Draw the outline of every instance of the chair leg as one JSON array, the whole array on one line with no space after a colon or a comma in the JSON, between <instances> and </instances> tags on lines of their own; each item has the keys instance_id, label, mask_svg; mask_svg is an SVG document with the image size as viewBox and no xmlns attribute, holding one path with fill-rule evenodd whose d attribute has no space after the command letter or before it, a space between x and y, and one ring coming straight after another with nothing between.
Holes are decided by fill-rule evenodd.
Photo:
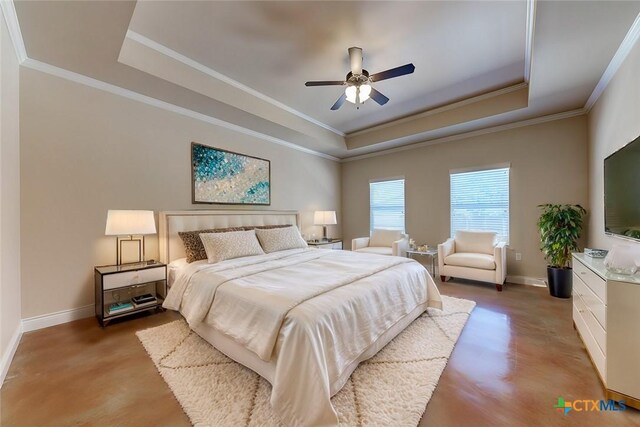
<instances>
[{"instance_id":1,"label":"chair leg","mask_svg":"<svg viewBox=\"0 0 640 427\"><path fill-rule=\"evenodd\" d=\"M503 289L503 285L501 284L496 284L496 288L498 292L502 292Z\"/></svg>"}]
</instances>

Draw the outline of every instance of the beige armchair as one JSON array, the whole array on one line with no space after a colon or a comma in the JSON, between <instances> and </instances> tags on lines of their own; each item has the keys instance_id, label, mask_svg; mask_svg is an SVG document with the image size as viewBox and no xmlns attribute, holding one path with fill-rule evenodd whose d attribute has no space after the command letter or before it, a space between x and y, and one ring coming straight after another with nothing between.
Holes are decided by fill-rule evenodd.
<instances>
[{"instance_id":1,"label":"beige armchair","mask_svg":"<svg viewBox=\"0 0 640 427\"><path fill-rule=\"evenodd\" d=\"M506 277L506 242L496 243L497 234L493 232L457 231L455 237L449 239L443 243L438 245L438 255L439 273L443 282L447 276L494 283L498 291L502 291L502 287Z\"/></svg>"},{"instance_id":2,"label":"beige armchair","mask_svg":"<svg viewBox=\"0 0 640 427\"><path fill-rule=\"evenodd\" d=\"M352 251L385 255L400 256L405 256L408 248L408 235L405 234L398 230L374 229L371 233L371 237L365 237L357 238L352 240Z\"/></svg>"}]
</instances>

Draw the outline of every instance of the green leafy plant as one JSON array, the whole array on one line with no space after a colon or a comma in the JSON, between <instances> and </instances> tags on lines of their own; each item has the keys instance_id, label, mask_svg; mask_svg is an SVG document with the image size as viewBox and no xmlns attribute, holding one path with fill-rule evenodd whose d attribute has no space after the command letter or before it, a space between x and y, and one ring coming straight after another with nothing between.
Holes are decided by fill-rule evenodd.
<instances>
[{"instance_id":1,"label":"green leafy plant","mask_svg":"<svg viewBox=\"0 0 640 427\"><path fill-rule=\"evenodd\" d=\"M540 232L541 240L541 249L550 267L557 268L566 268L570 267L571 252L578 250L578 246L577 242L581 234L583 223L583 218L586 213L585 209L579 205L542 204L538 206L543 210L537 224Z\"/></svg>"}]
</instances>

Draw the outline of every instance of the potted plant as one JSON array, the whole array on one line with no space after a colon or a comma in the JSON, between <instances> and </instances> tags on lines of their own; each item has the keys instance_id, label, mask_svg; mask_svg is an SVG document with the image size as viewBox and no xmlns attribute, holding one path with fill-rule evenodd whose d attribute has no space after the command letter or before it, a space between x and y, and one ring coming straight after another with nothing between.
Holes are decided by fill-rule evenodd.
<instances>
[{"instance_id":1,"label":"potted plant","mask_svg":"<svg viewBox=\"0 0 640 427\"><path fill-rule=\"evenodd\" d=\"M570 298L572 291L572 271L570 262L572 252L578 250L577 242L582 230L583 220L586 210L580 205L539 204L542 212L537 224L540 231L541 241L541 249L548 263L547 269L549 289L551 296L562 298Z\"/></svg>"}]
</instances>

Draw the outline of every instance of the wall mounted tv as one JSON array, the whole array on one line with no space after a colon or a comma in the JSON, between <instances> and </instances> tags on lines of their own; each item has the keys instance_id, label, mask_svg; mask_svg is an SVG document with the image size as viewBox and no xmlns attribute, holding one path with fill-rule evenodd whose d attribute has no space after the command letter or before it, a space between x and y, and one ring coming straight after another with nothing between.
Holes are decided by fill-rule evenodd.
<instances>
[{"instance_id":1,"label":"wall mounted tv","mask_svg":"<svg viewBox=\"0 0 640 427\"><path fill-rule=\"evenodd\" d=\"M640 137L639 137L611 155L604 160L604 175L605 217L605 232L612 235L616 235L640 241Z\"/></svg>"}]
</instances>

